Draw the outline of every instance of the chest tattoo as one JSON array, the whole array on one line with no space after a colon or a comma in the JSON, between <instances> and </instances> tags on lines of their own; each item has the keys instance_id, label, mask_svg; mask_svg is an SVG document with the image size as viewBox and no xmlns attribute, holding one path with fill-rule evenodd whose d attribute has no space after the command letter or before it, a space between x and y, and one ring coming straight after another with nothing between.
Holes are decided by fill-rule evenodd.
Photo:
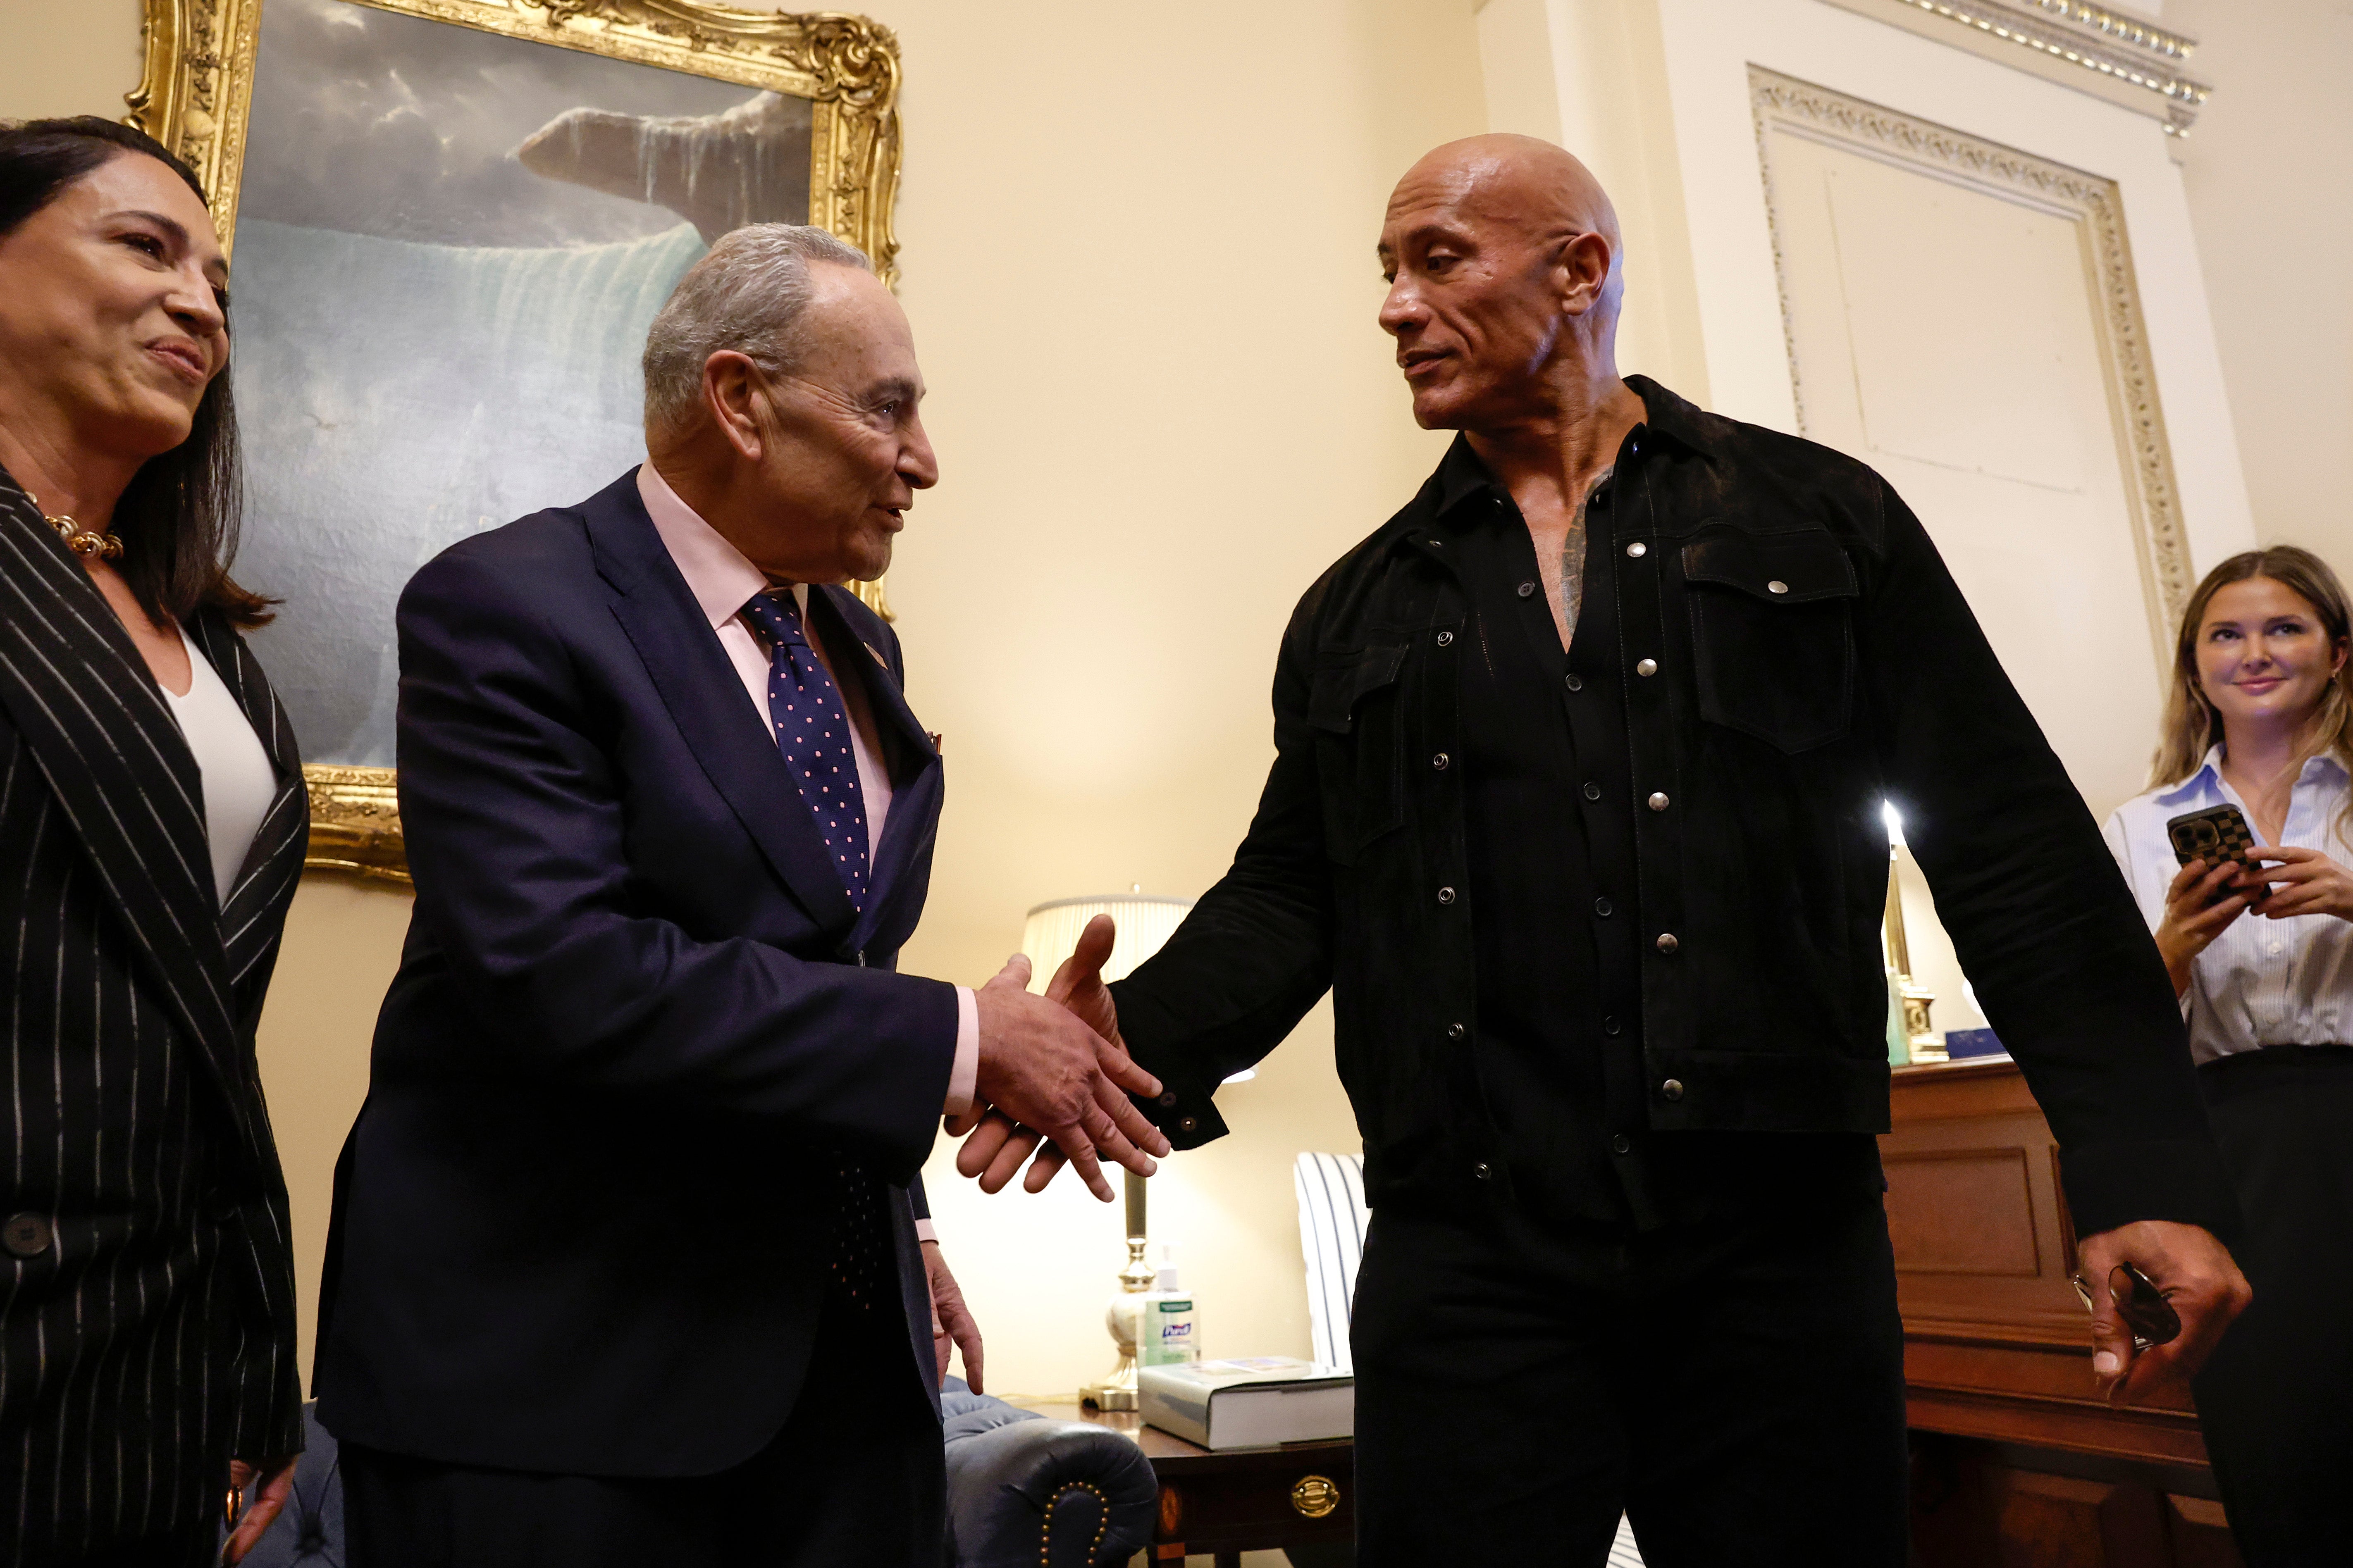
<instances>
[{"instance_id":1,"label":"chest tattoo","mask_svg":"<svg viewBox=\"0 0 2353 1568\"><path fill-rule=\"evenodd\" d=\"M1602 470L1587 489L1567 531L1560 565L1564 648L1572 641L1579 616L1586 566L1588 523L1594 498L1609 482L1614 468Z\"/></svg>"}]
</instances>

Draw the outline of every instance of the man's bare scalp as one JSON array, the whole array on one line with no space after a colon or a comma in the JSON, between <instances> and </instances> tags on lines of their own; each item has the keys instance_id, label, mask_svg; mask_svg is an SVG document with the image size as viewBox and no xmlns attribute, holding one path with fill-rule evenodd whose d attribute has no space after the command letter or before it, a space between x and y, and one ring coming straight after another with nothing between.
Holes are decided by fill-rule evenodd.
<instances>
[{"instance_id":1,"label":"man's bare scalp","mask_svg":"<svg viewBox=\"0 0 2353 1568\"><path fill-rule=\"evenodd\" d=\"M1564 240L1582 233L1599 233L1608 240L1613 261L1623 247L1614 206L1591 172L1574 155L1548 142L1513 133L1489 133L1445 143L1424 155L1401 177L1389 200L1381 249L1385 262L1408 232L1426 226L1504 228L1538 240Z\"/></svg>"}]
</instances>

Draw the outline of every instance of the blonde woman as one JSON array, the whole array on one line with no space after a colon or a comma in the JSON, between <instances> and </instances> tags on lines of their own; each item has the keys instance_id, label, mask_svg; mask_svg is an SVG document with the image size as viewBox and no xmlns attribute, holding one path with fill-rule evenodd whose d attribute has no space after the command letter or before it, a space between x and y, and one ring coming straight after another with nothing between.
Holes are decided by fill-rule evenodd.
<instances>
[{"instance_id":1,"label":"blonde woman","mask_svg":"<svg viewBox=\"0 0 2353 1568\"><path fill-rule=\"evenodd\" d=\"M2249 1568L2341 1560L2353 1529L2353 680L2348 680L2348 601L2333 571L2306 550L2279 546L2232 556L2206 576L2183 614L2153 789L2116 810L2105 834L2149 921L2182 1005L2218 1143L2244 1214L2237 1257L2255 1295L2194 1384L2201 1421L2234 1533ZM2232 863L2178 865L2166 826L2172 818L2227 804L2244 813L2266 870L2259 888Z\"/></svg>"}]
</instances>

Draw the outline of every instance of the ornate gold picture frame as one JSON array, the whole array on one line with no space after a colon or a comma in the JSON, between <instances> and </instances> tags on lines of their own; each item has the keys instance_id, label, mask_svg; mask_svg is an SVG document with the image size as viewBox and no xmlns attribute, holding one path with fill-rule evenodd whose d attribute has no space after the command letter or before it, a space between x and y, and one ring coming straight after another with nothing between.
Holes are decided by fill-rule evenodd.
<instances>
[{"instance_id":1,"label":"ornate gold picture frame","mask_svg":"<svg viewBox=\"0 0 2353 1568\"><path fill-rule=\"evenodd\" d=\"M364 283L500 263L497 279L418 292L418 311L439 310L455 293L497 295L502 337L474 331L464 349L493 361L509 337L524 351L549 335L546 293L593 269L606 293L574 304L616 340L594 367L607 407L605 448L628 414L617 366L638 317L604 311L610 298L644 315L715 233L742 221L809 221L858 246L894 281L893 208L901 164L898 46L891 30L856 15L761 13L693 0L145 0L145 68L126 117L187 159L203 179L241 283L238 398L254 495L238 573L305 615L342 616L389 656L391 596L421 559L366 551L384 521L353 516L354 549L327 535L377 498L350 454L414 435L385 407L439 410L433 385L455 384L470 395L478 362L379 405L359 371L321 386L313 348L343 331L383 334L385 300ZM258 646L304 741L312 800L310 866L405 881L408 878L389 755L389 677L371 666L361 681L269 631ZM330 58L339 32L363 71L396 47L411 61L398 112L361 129L405 117L425 150L475 138L474 190L443 205L484 225L484 235L407 233L422 177L390 143L309 132L339 109ZM419 550L543 506L569 504L623 471L597 450L547 494L476 496L420 532ZM566 426L533 395L554 372L536 366L472 410L496 459L501 441L547 458ZM496 112L533 92L566 109L515 146ZM542 175L557 215L519 230L513 190ZM287 189L315 205L367 200L392 217L288 215ZM616 236L595 231L598 205L664 209ZM417 60L445 61L454 87L445 106L417 83ZM312 554L304 571L267 570L289 534ZM302 471L324 452L345 465L334 485ZM652 142L698 134L659 170ZM387 357L387 379L416 378L414 354ZM754 184L807 205L765 211ZM344 287L355 296L351 322L332 316ZM539 46L598 58L571 68ZM883 610L880 583L860 585L861 597ZM638 169L615 171L636 135ZM237 256L241 208L250 244Z\"/></svg>"}]
</instances>

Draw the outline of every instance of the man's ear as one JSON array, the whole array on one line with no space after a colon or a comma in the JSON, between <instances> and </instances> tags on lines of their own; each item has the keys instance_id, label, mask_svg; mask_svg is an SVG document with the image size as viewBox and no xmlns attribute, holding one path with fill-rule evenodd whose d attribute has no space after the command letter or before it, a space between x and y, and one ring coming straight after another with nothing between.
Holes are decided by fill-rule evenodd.
<instances>
[{"instance_id":1,"label":"man's ear","mask_svg":"<svg viewBox=\"0 0 2353 1568\"><path fill-rule=\"evenodd\" d=\"M1588 231L1570 237L1561 244L1556 267L1562 282L1564 310L1574 315L1583 315L1599 305L1606 289L1613 258L1609 238L1599 232Z\"/></svg>"},{"instance_id":2,"label":"man's ear","mask_svg":"<svg viewBox=\"0 0 2353 1568\"><path fill-rule=\"evenodd\" d=\"M703 366L702 397L717 428L742 458L755 464L763 458L770 415L765 381L755 363L738 351L723 350L713 353Z\"/></svg>"}]
</instances>

